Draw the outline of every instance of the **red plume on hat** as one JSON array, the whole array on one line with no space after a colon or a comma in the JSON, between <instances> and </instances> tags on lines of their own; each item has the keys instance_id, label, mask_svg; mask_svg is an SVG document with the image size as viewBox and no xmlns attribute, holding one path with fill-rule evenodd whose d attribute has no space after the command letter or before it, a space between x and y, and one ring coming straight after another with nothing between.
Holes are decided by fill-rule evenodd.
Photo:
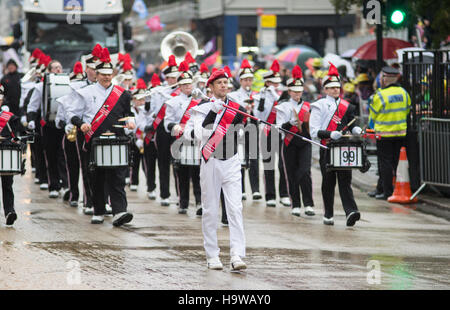
<instances>
[{"instance_id":1,"label":"red plume on hat","mask_svg":"<svg viewBox=\"0 0 450 310\"><path fill-rule=\"evenodd\" d=\"M79 62L76 62L73 68L73 72L75 75L78 74L83 74L83 68L81 62L77 61Z\"/></svg>"},{"instance_id":2,"label":"red plume on hat","mask_svg":"<svg viewBox=\"0 0 450 310\"><path fill-rule=\"evenodd\" d=\"M172 54L169 58L168 62L168 66L171 67L175 66L176 68L177 64L175 58L174 54L173 56Z\"/></svg>"},{"instance_id":3,"label":"red plume on hat","mask_svg":"<svg viewBox=\"0 0 450 310\"><path fill-rule=\"evenodd\" d=\"M293 68L292 73L292 77L295 79L301 79L303 77L301 68L297 65Z\"/></svg>"},{"instance_id":4,"label":"red plume on hat","mask_svg":"<svg viewBox=\"0 0 450 310\"><path fill-rule=\"evenodd\" d=\"M204 63L202 63L200 67L200 72L203 73L209 73L209 71L207 65Z\"/></svg>"},{"instance_id":5,"label":"red plume on hat","mask_svg":"<svg viewBox=\"0 0 450 310\"><path fill-rule=\"evenodd\" d=\"M123 72L130 71L133 69L132 64L131 66L131 62L127 61L125 61L122 68Z\"/></svg>"},{"instance_id":6,"label":"red plume on hat","mask_svg":"<svg viewBox=\"0 0 450 310\"><path fill-rule=\"evenodd\" d=\"M161 82L159 77L155 72L152 77L151 82L152 87L155 87L161 85Z\"/></svg>"},{"instance_id":7,"label":"red plume on hat","mask_svg":"<svg viewBox=\"0 0 450 310\"><path fill-rule=\"evenodd\" d=\"M142 79L138 79L137 82L136 88L139 89L146 89L147 87L147 86L144 80Z\"/></svg>"},{"instance_id":8,"label":"red plume on hat","mask_svg":"<svg viewBox=\"0 0 450 310\"><path fill-rule=\"evenodd\" d=\"M280 70L280 66L278 60L274 60L274 61L270 69L271 71L275 72L279 72Z\"/></svg>"},{"instance_id":9,"label":"red plume on hat","mask_svg":"<svg viewBox=\"0 0 450 310\"><path fill-rule=\"evenodd\" d=\"M251 69L252 67L247 59L244 59L242 63L240 68L242 69L249 68Z\"/></svg>"},{"instance_id":10,"label":"red plume on hat","mask_svg":"<svg viewBox=\"0 0 450 310\"><path fill-rule=\"evenodd\" d=\"M101 45L99 44L97 44L94 48L91 53L95 58L100 58L102 57L102 53L103 49Z\"/></svg>"},{"instance_id":11,"label":"red plume on hat","mask_svg":"<svg viewBox=\"0 0 450 310\"><path fill-rule=\"evenodd\" d=\"M329 61L330 66L328 72L328 76L339 76L339 73L336 67L330 62Z\"/></svg>"},{"instance_id":12,"label":"red plume on hat","mask_svg":"<svg viewBox=\"0 0 450 310\"><path fill-rule=\"evenodd\" d=\"M228 77L229 78L233 77L232 76L230 68L227 66L226 66L222 69L226 72L224 73L227 73Z\"/></svg>"},{"instance_id":13,"label":"red plume on hat","mask_svg":"<svg viewBox=\"0 0 450 310\"><path fill-rule=\"evenodd\" d=\"M44 55L43 60L43 65L44 63L45 67L49 67L48 66L52 60L51 56L49 55Z\"/></svg>"},{"instance_id":14,"label":"red plume on hat","mask_svg":"<svg viewBox=\"0 0 450 310\"><path fill-rule=\"evenodd\" d=\"M30 58L39 59L42 53L43 55L43 52L38 48L36 48L32 53L32 54Z\"/></svg>"},{"instance_id":15,"label":"red plume on hat","mask_svg":"<svg viewBox=\"0 0 450 310\"><path fill-rule=\"evenodd\" d=\"M103 47L101 54L100 61L104 63L110 63L111 61L109 50L105 47L104 49Z\"/></svg>"},{"instance_id":16,"label":"red plume on hat","mask_svg":"<svg viewBox=\"0 0 450 310\"><path fill-rule=\"evenodd\" d=\"M120 63L124 61L124 55L120 53L118 55L118 63Z\"/></svg>"},{"instance_id":17,"label":"red plume on hat","mask_svg":"<svg viewBox=\"0 0 450 310\"><path fill-rule=\"evenodd\" d=\"M185 60L188 64L195 63L195 59L192 56L190 52L187 52L185 56L184 62Z\"/></svg>"},{"instance_id":18,"label":"red plume on hat","mask_svg":"<svg viewBox=\"0 0 450 310\"><path fill-rule=\"evenodd\" d=\"M211 73L214 73L219 69L215 67L213 68L212 69Z\"/></svg>"},{"instance_id":19,"label":"red plume on hat","mask_svg":"<svg viewBox=\"0 0 450 310\"><path fill-rule=\"evenodd\" d=\"M184 62L181 62L179 66L178 71L183 72L187 72L189 70L189 66L187 61L182 61Z\"/></svg>"}]
</instances>

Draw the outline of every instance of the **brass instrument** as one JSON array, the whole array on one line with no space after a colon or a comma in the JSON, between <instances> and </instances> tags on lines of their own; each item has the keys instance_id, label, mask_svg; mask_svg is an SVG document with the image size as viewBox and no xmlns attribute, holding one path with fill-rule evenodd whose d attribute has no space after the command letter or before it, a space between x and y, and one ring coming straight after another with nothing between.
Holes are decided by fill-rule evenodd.
<instances>
[{"instance_id":1,"label":"brass instrument","mask_svg":"<svg viewBox=\"0 0 450 310\"><path fill-rule=\"evenodd\" d=\"M297 121L297 128L299 129L299 133L302 133L302 123L299 118L298 114L294 108L293 107L293 112L296 117Z\"/></svg>"},{"instance_id":2,"label":"brass instrument","mask_svg":"<svg viewBox=\"0 0 450 310\"><path fill-rule=\"evenodd\" d=\"M164 60L168 61L170 55L174 55L177 63L181 63L184 59L187 52L190 52L193 58L197 57L198 49L198 44L195 38L190 34L186 32L182 31L174 31L165 36L161 44L160 49L161 54Z\"/></svg>"},{"instance_id":3,"label":"brass instrument","mask_svg":"<svg viewBox=\"0 0 450 310\"><path fill-rule=\"evenodd\" d=\"M68 133L66 135L67 140L70 142L75 142L77 138L77 126L73 126L72 130Z\"/></svg>"}]
</instances>

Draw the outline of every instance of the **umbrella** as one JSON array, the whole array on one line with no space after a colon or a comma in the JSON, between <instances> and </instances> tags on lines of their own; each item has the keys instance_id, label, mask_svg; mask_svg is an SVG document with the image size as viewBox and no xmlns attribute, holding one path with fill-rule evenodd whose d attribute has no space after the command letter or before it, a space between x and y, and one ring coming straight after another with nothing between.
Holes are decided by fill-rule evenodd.
<instances>
[{"instance_id":1,"label":"umbrella","mask_svg":"<svg viewBox=\"0 0 450 310\"><path fill-rule=\"evenodd\" d=\"M392 59L397 59L396 50L403 48L410 47L414 46L411 43L401 40L393 38L383 38L383 60ZM377 60L377 40L373 40L366 43L359 47L353 55L354 58L366 60Z\"/></svg>"},{"instance_id":2,"label":"umbrella","mask_svg":"<svg viewBox=\"0 0 450 310\"><path fill-rule=\"evenodd\" d=\"M347 60L346 60L335 54L329 53L328 52L323 59L324 66L328 66L328 62L330 62L337 67L344 66L346 67L346 71L347 77L352 78L356 77L355 76L354 70L351 63Z\"/></svg>"},{"instance_id":3,"label":"umbrella","mask_svg":"<svg viewBox=\"0 0 450 310\"><path fill-rule=\"evenodd\" d=\"M283 49L274 56L279 61L285 64L298 64L304 71L308 69L305 63L309 58L313 58L320 57L319 53L310 47L302 45L292 45L294 46L289 46Z\"/></svg>"},{"instance_id":4,"label":"umbrella","mask_svg":"<svg viewBox=\"0 0 450 310\"><path fill-rule=\"evenodd\" d=\"M412 47L410 48L405 48L396 50L396 52L398 56L398 63L403 63L403 56L404 52L409 52L407 57L408 57L407 61L410 62L419 62L420 60L420 53L418 52L422 52L422 62L425 63L433 63L434 56L433 53L429 52L425 52L424 53L425 49L417 47Z\"/></svg>"},{"instance_id":5,"label":"umbrella","mask_svg":"<svg viewBox=\"0 0 450 310\"><path fill-rule=\"evenodd\" d=\"M339 56L342 58L351 58L356 51L356 49L352 49L348 50L344 52Z\"/></svg>"}]
</instances>

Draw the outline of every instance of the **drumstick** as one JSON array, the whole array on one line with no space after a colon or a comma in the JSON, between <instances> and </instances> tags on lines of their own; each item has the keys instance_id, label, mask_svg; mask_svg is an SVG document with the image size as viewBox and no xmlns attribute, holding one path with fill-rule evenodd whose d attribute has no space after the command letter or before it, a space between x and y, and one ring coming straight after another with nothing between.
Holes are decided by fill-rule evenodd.
<instances>
[{"instance_id":1,"label":"drumstick","mask_svg":"<svg viewBox=\"0 0 450 310\"><path fill-rule=\"evenodd\" d=\"M118 128L127 128L127 126L125 125L112 125L113 127Z\"/></svg>"},{"instance_id":2,"label":"drumstick","mask_svg":"<svg viewBox=\"0 0 450 310\"><path fill-rule=\"evenodd\" d=\"M343 132L353 124L357 119L356 116L354 119L350 121L347 125L342 128L340 132L342 133Z\"/></svg>"}]
</instances>

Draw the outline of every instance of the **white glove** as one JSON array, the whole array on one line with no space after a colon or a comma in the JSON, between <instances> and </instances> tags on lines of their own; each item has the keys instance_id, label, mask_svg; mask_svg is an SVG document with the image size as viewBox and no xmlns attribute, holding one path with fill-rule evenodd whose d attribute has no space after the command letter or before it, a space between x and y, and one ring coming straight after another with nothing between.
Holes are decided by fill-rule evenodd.
<instances>
[{"instance_id":1,"label":"white glove","mask_svg":"<svg viewBox=\"0 0 450 310\"><path fill-rule=\"evenodd\" d=\"M212 106L211 110L216 113L218 113L223 108L222 101L214 101L212 105Z\"/></svg>"},{"instance_id":2,"label":"white glove","mask_svg":"<svg viewBox=\"0 0 450 310\"><path fill-rule=\"evenodd\" d=\"M144 141L141 139L137 139L135 143L138 149L142 149L144 146Z\"/></svg>"},{"instance_id":3,"label":"white glove","mask_svg":"<svg viewBox=\"0 0 450 310\"><path fill-rule=\"evenodd\" d=\"M28 129L33 130L36 128L35 123L34 121L30 121L28 124Z\"/></svg>"},{"instance_id":4,"label":"white glove","mask_svg":"<svg viewBox=\"0 0 450 310\"><path fill-rule=\"evenodd\" d=\"M352 129L352 134L355 135L360 135L362 131L362 129L360 127L356 126Z\"/></svg>"},{"instance_id":5,"label":"white glove","mask_svg":"<svg viewBox=\"0 0 450 310\"><path fill-rule=\"evenodd\" d=\"M65 127L65 133L68 134L73 130L74 126L73 124L67 124Z\"/></svg>"},{"instance_id":6,"label":"white glove","mask_svg":"<svg viewBox=\"0 0 450 310\"><path fill-rule=\"evenodd\" d=\"M124 128L125 135L129 135L133 133L133 130L127 129L129 128Z\"/></svg>"},{"instance_id":7,"label":"white glove","mask_svg":"<svg viewBox=\"0 0 450 310\"><path fill-rule=\"evenodd\" d=\"M25 126L26 123L27 125L27 120L25 115L23 115L22 117L21 115L21 120L20 120L23 126Z\"/></svg>"},{"instance_id":8,"label":"white glove","mask_svg":"<svg viewBox=\"0 0 450 310\"><path fill-rule=\"evenodd\" d=\"M330 135L331 139L336 140L340 139L342 137L342 133L338 131L332 131Z\"/></svg>"},{"instance_id":9,"label":"white glove","mask_svg":"<svg viewBox=\"0 0 450 310\"><path fill-rule=\"evenodd\" d=\"M293 126L298 126L298 120L295 118L292 119L288 122Z\"/></svg>"},{"instance_id":10,"label":"white glove","mask_svg":"<svg viewBox=\"0 0 450 310\"><path fill-rule=\"evenodd\" d=\"M3 105L2 107L1 105L1 110L7 112L11 111L10 110L8 106L7 105Z\"/></svg>"}]
</instances>

